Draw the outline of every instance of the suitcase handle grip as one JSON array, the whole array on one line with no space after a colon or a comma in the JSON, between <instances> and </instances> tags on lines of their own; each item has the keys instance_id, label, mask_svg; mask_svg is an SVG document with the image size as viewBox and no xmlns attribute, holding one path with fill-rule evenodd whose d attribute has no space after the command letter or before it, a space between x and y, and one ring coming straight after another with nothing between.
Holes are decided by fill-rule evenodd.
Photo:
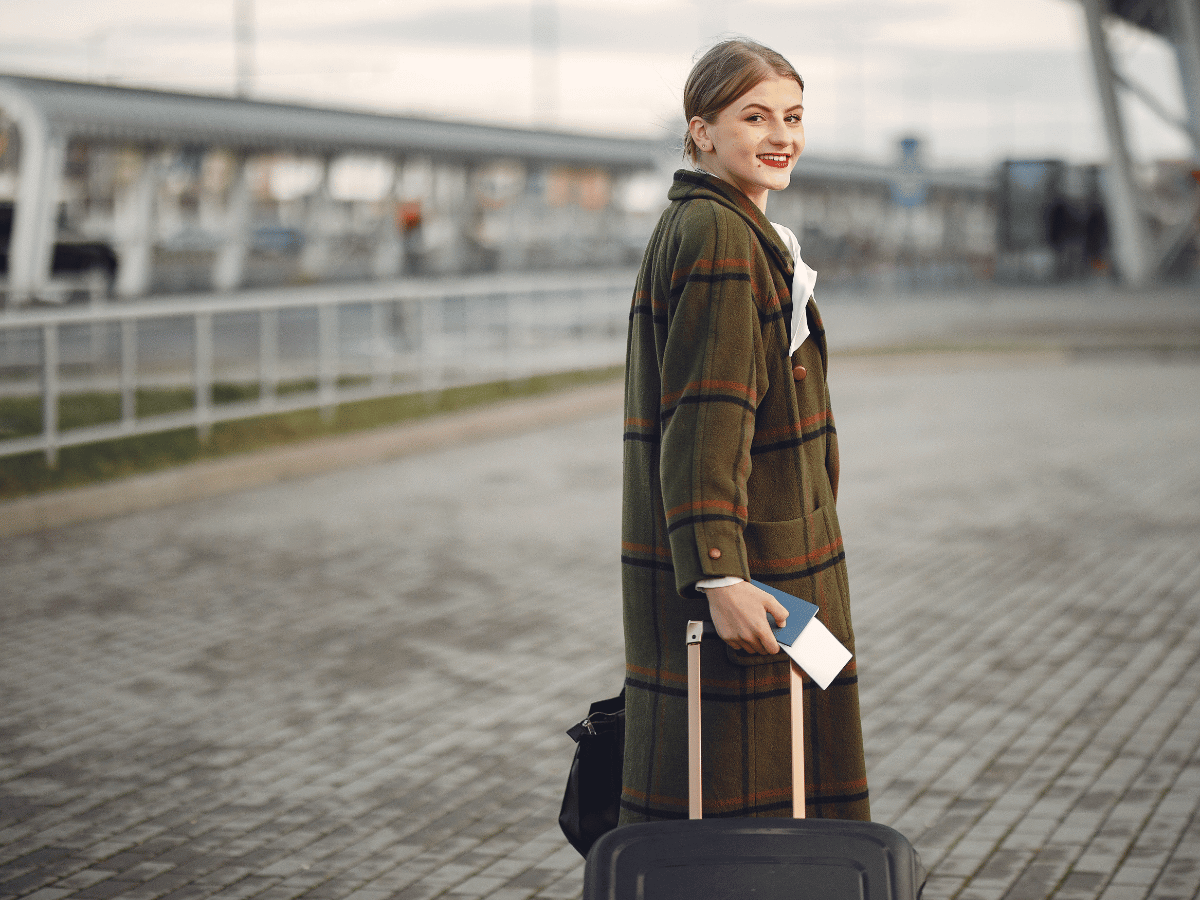
<instances>
[{"instance_id":1,"label":"suitcase handle grip","mask_svg":"<svg viewBox=\"0 0 1200 900\"><path fill-rule=\"evenodd\" d=\"M712 623L694 620L688 622L686 631L688 672L687 677L689 795L689 819L702 819L701 733L700 654L702 638L705 633L716 633ZM798 664L789 659L790 708L792 731L793 818L805 818L804 724L803 719L803 680Z\"/></svg>"}]
</instances>

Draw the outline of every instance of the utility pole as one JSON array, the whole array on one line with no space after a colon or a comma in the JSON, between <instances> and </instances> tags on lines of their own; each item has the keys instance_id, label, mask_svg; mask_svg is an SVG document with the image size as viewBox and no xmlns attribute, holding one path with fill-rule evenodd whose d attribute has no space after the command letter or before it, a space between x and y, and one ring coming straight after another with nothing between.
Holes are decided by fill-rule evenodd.
<instances>
[{"instance_id":1,"label":"utility pole","mask_svg":"<svg viewBox=\"0 0 1200 900\"><path fill-rule=\"evenodd\" d=\"M254 67L255 40L254 15L254 0L234 0L235 74L235 93L240 98L248 98L252 93L255 74Z\"/></svg>"},{"instance_id":2,"label":"utility pole","mask_svg":"<svg viewBox=\"0 0 1200 900\"><path fill-rule=\"evenodd\" d=\"M531 7L532 94L532 113L534 121L549 125L557 123L560 87L558 10L555 0L533 0Z\"/></svg>"}]
</instances>

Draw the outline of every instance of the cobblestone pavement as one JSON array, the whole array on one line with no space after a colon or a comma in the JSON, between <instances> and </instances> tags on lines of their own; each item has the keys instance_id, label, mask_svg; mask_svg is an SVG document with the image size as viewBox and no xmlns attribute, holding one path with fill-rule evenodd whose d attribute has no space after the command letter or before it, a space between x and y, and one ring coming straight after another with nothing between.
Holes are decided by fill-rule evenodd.
<instances>
[{"instance_id":1,"label":"cobblestone pavement","mask_svg":"<svg viewBox=\"0 0 1200 900\"><path fill-rule=\"evenodd\" d=\"M150 512L8 539L0 549L0 896L132 900L374 900L575 898L582 865L554 821L573 745L563 733L592 700L616 692L621 675L617 556L621 420L613 414ZM1200 354L1162 350L1178 329L1122 353L1118 327L1101 352L1025 351L835 358L833 390L844 457L840 510L848 543L874 815L911 837L932 870L929 900L1191 898L1200 894ZM866 308L844 314L846 326L870 330Z\"/></svg>"}]
</instances>

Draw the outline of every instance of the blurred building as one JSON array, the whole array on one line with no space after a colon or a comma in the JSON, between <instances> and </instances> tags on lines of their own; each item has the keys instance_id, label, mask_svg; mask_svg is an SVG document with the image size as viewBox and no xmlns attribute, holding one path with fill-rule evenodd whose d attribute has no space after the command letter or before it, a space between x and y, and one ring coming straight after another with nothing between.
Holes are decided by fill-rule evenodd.
<instances>
[{"instance_id":1,"label":"blurred building","mask_svg":"<svg viewBox=\"0 0 1200 900\"><path fill-rule=\"evenodd\" d=\"M361 112L13 76L0 76L0 230L8 305L86 297L120 297L483 272L526 272L635 266L665 200L672 170L683 164L678 150L663 142L379 115ZM771 218L792 228L826 284L883 278L936 283L991 276L995 258L995 182L992 173L926 169L919 140L905 139L894 161L882 165L801 156L790 187L772 200Z\"/></svg>"},{"instance_id":2,"label":"blurred building","mask_svg":"<svg viewBox=\"0 0 1200 900\"><path fill-rule=\"evenodd\" d=\"M8 218L7 293L18 304L30 298L53 299L80 287L79 276L96 274L64 264L62 248L75 245L111 246L119 266L103 273L118 296L478 271L626 265L657 210L639 205L639 180L657 177L662 147L651 141L378 115L361 112L0 75L0 199Z\"/></svg>"},{"instance_id":3,"label":"blurred building","mask_svg":"<svg viewBox=\"0 0 1200 900\"><path fill-rule=\"evenodd\" d=\"M791 228L799 238L806 262L819 271L823 284L833 283L937 286L992 277L996 246L996 182L991 171L930 169L925 166L921 141L911 137L900 140L896 158L888 165L800 156L789 188L770 198L769 217Z\"/></svg>"}]
</instances>

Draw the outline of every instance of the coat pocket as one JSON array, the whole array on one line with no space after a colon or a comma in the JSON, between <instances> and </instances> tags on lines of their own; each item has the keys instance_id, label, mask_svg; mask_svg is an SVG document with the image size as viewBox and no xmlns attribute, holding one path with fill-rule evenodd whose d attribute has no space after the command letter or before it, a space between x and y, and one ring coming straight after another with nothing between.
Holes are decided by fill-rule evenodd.
<instances>
[{"instance_id":1,"label":"coat pocket","mask_svg":"<svg viewBox=\"0 0 1200 900\"><path fill-rule=\"evenodd\" d=\"M786 521L748 522L743 534L751 577L808 600L801 591L800 582L780 577L781 573L801 558L808 542L806 536L809 532L811 516ZM783 653L772 655L750 654L725 645L727 659L737 666L751 666L786 662L789 658Z\"/></svg>"},{"instance_id":2,"label":"coat pocket","mask_svg":"<svg viewBox=\"0 0 1200 900\"><path fill-rule=\"evenodd\" d=\"M853 639L843 545L834 505L830 503L801 518L777 522L748 522L744 534L749 566L752 577L817 605L820 609L819 618L837 638L851 647ZM774 660L776 657L755 657L731 651L731 659L742 664ZM741 662L746 656L751 662Z\"/></svg>"}]
</instances>

